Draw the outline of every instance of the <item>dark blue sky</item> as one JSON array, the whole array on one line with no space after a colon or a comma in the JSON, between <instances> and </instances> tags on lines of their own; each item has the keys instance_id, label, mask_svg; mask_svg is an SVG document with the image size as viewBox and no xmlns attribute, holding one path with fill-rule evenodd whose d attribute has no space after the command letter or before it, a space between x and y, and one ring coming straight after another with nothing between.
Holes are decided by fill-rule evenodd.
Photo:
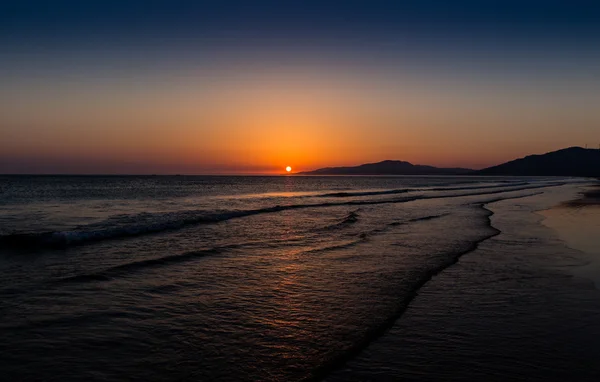
<instances>
[{"instance_id":1,"label":"dark blue sky","mask_svg":"<svg viewBox=\"0 0 600 382\"><path fill-rule=\"evenodd\" d=\"M239 39L270 37L310 39L345 37L359 37L391 39L412 34L449 35L453 34L472 37L477 34L500 35L506 38L525 38L529 35L552 38L597 38L600 34L600 3L593 1L484 1L447 1L437 0L415 1L227 1L113 1L72 1L58 0L22 1L4 0L0 6L0 35L5 42L22 43L33 40L70 43L95 41L161 38L198 39L225 38Z\"/></svg>"}]
</instances>

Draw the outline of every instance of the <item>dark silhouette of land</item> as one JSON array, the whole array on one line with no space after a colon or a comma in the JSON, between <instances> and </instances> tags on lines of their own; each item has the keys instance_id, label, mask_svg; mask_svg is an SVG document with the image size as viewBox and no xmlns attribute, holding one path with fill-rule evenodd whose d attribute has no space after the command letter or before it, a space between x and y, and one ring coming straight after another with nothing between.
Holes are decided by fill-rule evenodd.
<instances>
[{"instance_id":1,"label":"dark silhouette of land","mask_svg":"<svg viewBox=\"0 0 600 382\"><path fill-rule=\"evenodd\" d=\"M567 176L600 177L600 149L586 149L579 147L572 147L540 155L531 155L481 170L473 170L462 168L441 168L423 165L414 165L408 162L396 160L386 160L381 162L365 164L351 167L329 167L307 172L297 173L301 175L501 175L524 176Z\"/></svg>"},{"instance_id":2,"label":"dark silhouette of land","mask_svg":"<svg viewBox=\"0 0 600 382\"><path fill-rule=\"evenodd\" d=\"M540 155L532 155L474 172L477 175L495 175L550 176L569 176L596 177L600 176L600 149L586 149L579 147L572 147Z\"/></svg>"},{"instance_id":3,"label":"dark silhouette of land","mask_svg":"<svg viewBox=\"0 0 600 382\"><path fill-rule=\"evenodd\" d=\"M313 171L298 173L301 175L459 175L471 173L473 170L461 168L441 168L423 165L414 165L408 162L396 160L386 160L378 163L372 163L351 167L332 167L324 168Z\"/></svg>"}]
</instances>

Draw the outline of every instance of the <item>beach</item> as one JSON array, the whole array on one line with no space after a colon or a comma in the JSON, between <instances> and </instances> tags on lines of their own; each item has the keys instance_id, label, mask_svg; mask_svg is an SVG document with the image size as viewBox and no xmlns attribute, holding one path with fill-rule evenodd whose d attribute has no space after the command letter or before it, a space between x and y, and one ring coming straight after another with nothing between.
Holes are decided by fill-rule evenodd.
<instances>
[{"instance_id":1,"label":"beach","mask_svg":"<svg viewBox=\"0 0 600 382\"><path fill-rule=\"evenodd\" d=\"M35 0L0 2L0 336L0 381L97 382L344 382L349 381L600 382L600 1L291 1Z\"/></svg>"},{"instance_id":2,"label":"beach","mask_svg":"<svg viewBox=\"0 0 600 382\"><path fill-rule=\"evenodd\" d=\"M574 274L592 280L600 290L600 186L594 185L584 188L578 197L548 209L538 212L546 218L541 222L555 231L560 239L569 247L582 252L584 256L588 259L588 263L572 270Z\"/></svg>"},{"instance_id":3,"label":"beach","mask_svg":"<svg viewBox=\"0 0 600 382\"><path fill-rule=\"evenodd\" d=\"M328 380L379 381L392 380L399 376L405 381L501 381L512 380L535 381L597 381L600 376L600 367L596 359L600 353L600 293L598 289L598 225L600 213L596 200L589 199L577 188L566 192L520 199L514 203L508 200L487 205L494 213L490 223L501 232L480 244L476 250L460 258L459 262L435 277L421 289L401 319L383 336L343 369L333 374Z\"/></svg>"},{"instance_id":4,"label":"beach","mask_svg":"<svg viewBox=\"0 0 600 382\"><path fill-rule=\"evenodd\" d=\"M580 216L560 209L593 183L578 178L465 177L3 177L4 197L0 202L0 311L5 319L0 325L1 370L9 380L118 381L125 379L151 381L241 380L292 381L321 380L540 380L597 380L600 373L600 291L579 271L591 265L590 254L569 247L561 232L549 227L551 221L569 222L563 226L581 225Z\"/></svg>"}]
</instances>

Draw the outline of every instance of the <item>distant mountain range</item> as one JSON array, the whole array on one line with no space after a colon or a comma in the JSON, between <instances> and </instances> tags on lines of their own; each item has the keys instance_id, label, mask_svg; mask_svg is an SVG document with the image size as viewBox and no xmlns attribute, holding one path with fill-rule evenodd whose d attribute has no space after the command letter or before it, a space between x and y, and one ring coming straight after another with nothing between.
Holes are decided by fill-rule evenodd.
<instances>
[{"instance_id":1,"label":"distant mountain range","mask_svg":"<svg viewBox=\"0 0 600 382\"><path fill-rule=\"evenodd\" d=\"M441 168L423 165L414 165L408 162L396 160L386 160L381 162L365 164L351 167L331 167L319 169L314 171L297 173L300 175L511 175L520 176L577 176L600 177L600 149L586 149L579 147L572 147L540 155L532 155L481 170L473 170L462 168Z\"/></svg>"},{"instance_id":2,"label":"distant mountain range","mask_svg":"<svg viewBox=\"0 0 600 382\"><path fill-rule=\"evenodd\" d=\"M600 149L586 149L579 147L568 148L540 155L532 155L478 171L474 173L478 175L512 175L535 176L569 176L600 177Z\"/></svg>"},{"instance_id":3,"label":"distant mountain range","mask_svg":"<svg viewBox=\"0 0 600 382\"><path fill-rule=\"evenodd\" d=\"M441 168L423 165L414 165L408 162L396 160L387 160L377 163L372 163L351 167L331 167L319 169L314 171L298 173L302 175L448 175L467 174L473 172L473 170L461 168Z\"/></svg>"}]
</instances>

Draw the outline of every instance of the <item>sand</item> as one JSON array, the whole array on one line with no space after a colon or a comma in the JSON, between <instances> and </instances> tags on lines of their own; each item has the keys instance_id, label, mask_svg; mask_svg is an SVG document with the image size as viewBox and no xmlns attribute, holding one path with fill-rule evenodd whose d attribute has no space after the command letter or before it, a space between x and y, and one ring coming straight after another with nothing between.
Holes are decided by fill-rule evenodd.
<instances>
[{"instance_id":1,"label":"sand","mask_svg":"<svg viewBox=\"0 0 600 382\"><path fill-rule=\"evenodd\" d=\"M580 251L587 255L589 263L580 267L574 267L572 271L574 275L587 278L593 281L597 288L600 289L600 186L592 186L583 190L580 198L560 204L552 208L538 212L546 218L541 222L546 226L553 229L561 240L569 247Z\"/></svg>"}]
</instances>

